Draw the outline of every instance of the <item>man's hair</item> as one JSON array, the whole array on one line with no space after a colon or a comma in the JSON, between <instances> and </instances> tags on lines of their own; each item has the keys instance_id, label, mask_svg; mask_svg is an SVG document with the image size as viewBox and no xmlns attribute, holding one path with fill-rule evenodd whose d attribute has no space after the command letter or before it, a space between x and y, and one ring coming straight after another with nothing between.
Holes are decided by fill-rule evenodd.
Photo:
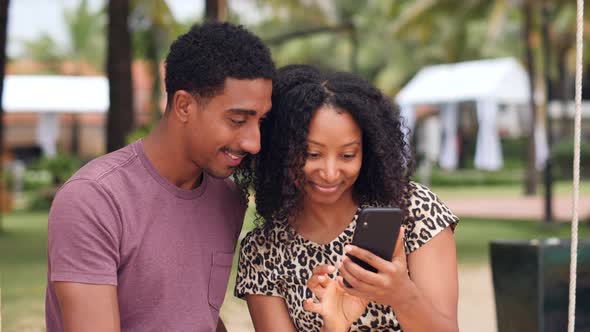
<instances>
[{"instance_id":1,"label":"man's hair","mask_svg":"<svg viewBox=\"0 0 590 332\"><path fill-rule=\"evenodd\" d=\"M186 33L180 36L171 44L169 52L165 62L165 78L168 106L169 106L176 91L184 90L203 98L213 97L222 92L226 78L247 79L255 79L259 78L272 79L275 73L275 67L269 50L259 38L242 27L227 23L212 22L194 26Z\"/></svg>"}]
</instances>

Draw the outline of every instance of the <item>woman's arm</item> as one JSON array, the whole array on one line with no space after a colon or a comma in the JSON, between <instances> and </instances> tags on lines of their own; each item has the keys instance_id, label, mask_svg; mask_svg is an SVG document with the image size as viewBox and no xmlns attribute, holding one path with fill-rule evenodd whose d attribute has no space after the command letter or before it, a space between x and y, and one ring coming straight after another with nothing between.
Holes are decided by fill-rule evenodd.
<instances>
[{"instance_id":1,"label":"woman's arm","mask_svg":"<svg viewBox=\"0 0 590 332\"><path fill-rule=\"evenodd\" d=\"M458 291L458 284L456 250L452 231L448 226L424 245L409 255L407 262L400 236L396 250L396 254L391 263L365 250L353 246L349 253L377 268L379 272L375 273L365 270L347 258L343 258L340 274L355 288L347 290L350 294L370 299L379 303L390 305L394 308L396 316L405 332L436 331L458 331L457 313ZM412 279L407 274L408 269Z\"/></svg>"},{"instance_id":2,"label":"woman's arm","mask_svg":"<svg viewBox=\"0 0 590 332\"><path fill-rule=\"evenodd\" d=\"M282 297L259 295L246 295L246 299L251 317L256 331L259 332L272 332L276 331L297 332L288 313L287 305Z\"/></svg>"},{"instance_id":3,"label":"woman's arm","mask_svg":"<svg viewBox=\"0 0 590 332\"><path fill-rule=\"evenodd\" d=\"M414 295L404 304L399 304L396 310L396 317L406 332L418 331L458 331L457 311L458 299L458 278L456 252L454 237L451 228L447 228L435 236L423 246L410 254L408 258L408 266L413 284L408 292Z\"/></svg>"}]
</instances>

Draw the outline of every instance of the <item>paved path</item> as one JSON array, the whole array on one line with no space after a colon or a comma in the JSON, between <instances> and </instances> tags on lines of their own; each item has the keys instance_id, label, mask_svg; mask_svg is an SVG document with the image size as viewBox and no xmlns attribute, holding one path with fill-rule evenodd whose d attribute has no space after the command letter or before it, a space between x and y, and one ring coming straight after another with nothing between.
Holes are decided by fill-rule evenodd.
<instances>
[{"instance_id":1,"label":"paved path","mask_svg":"<svg viewBox=\"0 0 590 332\"><path fill-rule=\"evenodd\" d=\"M442 199L454 213L460 217L478 217L492 219L540 220L544 220L544 202L541 196L523 197L500 197L484 198L480 197L474 198L467 197ZM553 208L555 219L561 222L570 222L572 217L572 197L561 196L554 199ZM580 197L579 206L579 221L590 221L590 196Z\"/></svg>"}]
</instances>

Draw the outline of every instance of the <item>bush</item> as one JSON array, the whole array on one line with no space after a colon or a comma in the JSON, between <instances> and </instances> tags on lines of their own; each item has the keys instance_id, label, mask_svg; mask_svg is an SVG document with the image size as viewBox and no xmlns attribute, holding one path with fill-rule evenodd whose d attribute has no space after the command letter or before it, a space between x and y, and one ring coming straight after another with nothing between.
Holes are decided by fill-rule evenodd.
<instances>
[{"instance_id":1,"label":"bush","mask_svg":"<svg viewBox=\"0 0 590 332\"><path fill-rule=\"evenodd\" d=\"M24 172L23 179L23 191L35 191L50 187L53 185L53 179L52 175L49 171L45 170L35 170L29 169Z\"/></svg>"},{"instance_id":2,"label":"bush","mask_svg":"<svg viewBox=\"0 0 590 332\"><path fill-rule=\"evenodd\" d=\"M551 155L553 164L553 173L556 178L561 179L571 179L573 172L573 156L574 146L573 141L563 141L556 144L552 147ZM580 176L584 178L590 178L590 169L587 167L590 166L590 143L582 142L580 149Z\"/></svg>"},{"instance_id":3,"label":"bush","mask_svg":"<svg viewBox=\"0 0 590 332\"><path fill-rule=\"evenodd\" d=\"M82 161L78 157L62 154L51 158L43 157L37 161L32 165L31 170L38 171L47 171L51 176L52 180L52 184L58 186L66 182L82 165Z\"/></svg>"},{"instance_id":4,"label":"bush","mask_svg":"<svg viewBox=\"0 0 590 332\"><path fill-rule=\"evenodd\" d=\"M10 191L13 190L14 184L14 179L12 173L6 170L4 170L0 175L2 177L2 181L0 184L0 190Z\"/></svg>"},{"instance_id":5,"label":"bush","mask_svg":"<svg viewBox=\"0 0 590 332\"><path fill-rule=\"evenodd\" d=\"M45 211L49 209L58 188L70 178L83 164L81 160L75 156L65 155L61 154L51 158L44 157L33 163L30 169L26 171L23 185L25 190L34 191L28 206L30 210L37 211Z\"/></svg>"},{"instance_id":6,"label":"bush","mask_svg":"<svg viewBox=\"0 0 590 332\"><path fill-rule=\"evenodd\" d=\"M504 138L501 140L502 154L504 162L503 169L515 169L522 168L526 167L527 159L522 157L527 155L528 151L528 140L525 138Z\"/></svg>"}]
</instances>

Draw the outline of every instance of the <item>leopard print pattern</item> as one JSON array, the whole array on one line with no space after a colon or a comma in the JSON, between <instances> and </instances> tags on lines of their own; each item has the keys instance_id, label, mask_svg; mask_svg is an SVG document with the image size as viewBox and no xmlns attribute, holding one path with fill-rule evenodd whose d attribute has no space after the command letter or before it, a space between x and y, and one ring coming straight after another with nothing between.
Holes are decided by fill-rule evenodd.
<instances>
[{"instance_id":1,"label":"leopard print pattern","mask_svg":"<svg viewBox=\"0 0 590 332\"><path fill-rule=\"evenodd\" d=\"M320 331L322 324L321 316L303 309L303 303L305 299L312 297L312 292L305 286L317 264L328 264L336 266L343 256L345 245L351 242L358 214L355 214L351 223L336 239L326 244L320 244L309 241L295 233L287 223L278 224L269 233L257 228L248 233L241 243L241 247L235 291L235 296L243 298L248 294L254 294L281 297L286 301L290 317L298 331ZM426 187L416 183L410 183L411 196L409 211L413 220L404 220L405 229L404 237L406 254L411 253L426 243L437 234L447 227L455 228L458 218ZM364 314L351 326L350 331L403 331L396 318L391 306L370 302Z\"/></svg>"}]
</instances>

